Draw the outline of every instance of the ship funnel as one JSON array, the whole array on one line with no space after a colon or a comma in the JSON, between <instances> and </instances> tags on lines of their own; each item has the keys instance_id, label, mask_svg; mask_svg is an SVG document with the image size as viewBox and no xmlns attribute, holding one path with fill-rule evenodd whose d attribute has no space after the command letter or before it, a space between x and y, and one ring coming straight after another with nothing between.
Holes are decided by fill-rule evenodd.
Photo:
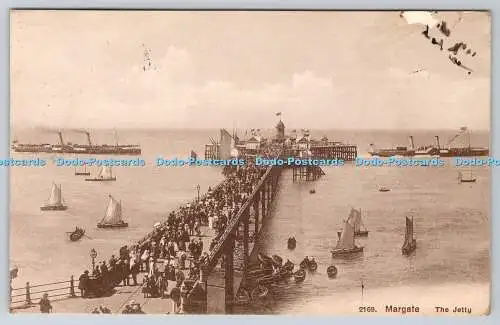
<instances>
[{"instance_id":1,"label":"ship funnel","mask_svg":"<svg viewBox=\"0 0 500 325\"><path fill-rule=\"evenodd\" d=\"M435 136L436 145L438 149L440 149L439 136Z\"/></svg>"},{"instance_id":2,"label":"ship funnel","mask_svg":"<svg viewBox=\"0 0 500 325\"><path fill-rule=\"evenodd\" d=\"M63 138L62 133L61 131L58 132L60 143L61 146L64 146L64 142Z\"/></svg>"},{"instance_id":3,"label":"ship funnel","mask_svg":"<svg viewBox=\"0 0 500 325\"><path fill-rule=\"evenodd\" d=\"M85 131L85 133L87 137L88 145L91 146L92 146L91 138L90 137L90 133L87 131Z\"/></svg>"},{"instance_id":4,"label":"ship funnel","mask_svg":"<svg viewBox=\"0 0 500 325\"><path fill-rule=\"evenodd\" d=\"M375 147L374 143L370 143L369 147L369 151L367 152L372 153L374 153L376 151L376 147Z\"/></svg>"},{"instance_id":5,"label":"ship funnel","mask_svg":"<svg viewBox=\"0 0 500 325\"><path fill-rule=\"evenodd\" d=\"M413 136L409 136L410 148L412 150L416 149L414 147L414 145Z\"/></svg>"}]
</instances>

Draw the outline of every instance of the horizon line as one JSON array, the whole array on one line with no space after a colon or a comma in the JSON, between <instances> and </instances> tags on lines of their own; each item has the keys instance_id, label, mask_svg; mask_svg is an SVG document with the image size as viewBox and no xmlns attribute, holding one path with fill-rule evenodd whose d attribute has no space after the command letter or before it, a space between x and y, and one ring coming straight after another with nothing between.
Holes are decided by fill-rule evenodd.
<instances>
[{"instance_id":1,"label":"horizon line","mask_svg":"<svg viewBox=\"0 0 500 325\"><path fill-rule=\"evenodd\" d=\"M218 127L155 127L126 127L128 126L120 127L64 127L40 125L32 126L15 126L11 125L9 130L22 129L43 129L67 131L99 130L218 130L222 129L231 130L243 130L260 129L256 127L250 128ZM429 131L440 130L459 131L461 127L452 128L448 127L436 128L421 128L417 127L405 128L344 128L334 127L328 128L320 127L316 128L312 127L288 127L284 130L298 130L303 129L319 131L330 131L334 130L349 131ZM493 128L471 128L467 127L468 130L472 130L480 132L491 132ZM276 127L261 127L260 130L274 130Z\"/></svg>"}]
</instances>

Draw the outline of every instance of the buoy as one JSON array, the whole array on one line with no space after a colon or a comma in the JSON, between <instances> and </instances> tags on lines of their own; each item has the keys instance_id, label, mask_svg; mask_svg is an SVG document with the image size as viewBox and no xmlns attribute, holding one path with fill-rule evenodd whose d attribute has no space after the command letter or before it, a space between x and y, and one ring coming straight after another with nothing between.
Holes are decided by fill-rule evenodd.
<instances>
[{"instance_id":1,"label":"buoy","mask_svg":"<svg viewBox=\"0 0 500 325\"><path fill-rule=\"evenodd\" d=\"M336 276L338 272L337 268L333 265L332 265L327 268L327 273L329 278L333 278L336 277Z\"/></svg>"}]
</instances>

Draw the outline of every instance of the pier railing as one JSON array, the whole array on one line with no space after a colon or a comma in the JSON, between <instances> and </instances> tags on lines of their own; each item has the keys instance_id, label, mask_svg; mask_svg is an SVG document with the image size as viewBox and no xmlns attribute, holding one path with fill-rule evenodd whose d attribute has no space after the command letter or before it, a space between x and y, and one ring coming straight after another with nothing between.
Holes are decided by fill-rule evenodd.
<instances>
[{"instance_id":1,"label":"pier railing","mask_svg":"<svg viewBox=\"0 0 500 325\"><path fill-rule=\"evenodd\" d=\"M43 294L47 293L49 298L56 298L57 300L61 299L77 297L75 289L78 289L78 280L75 280L72 275L68 281L62 281L44 284L32 285L28 282L27 282L25 287L19 288L12 288L10 298L10 309L17 309L29 307L37 303L42 298Z\"/></svg>"}]
</instances>

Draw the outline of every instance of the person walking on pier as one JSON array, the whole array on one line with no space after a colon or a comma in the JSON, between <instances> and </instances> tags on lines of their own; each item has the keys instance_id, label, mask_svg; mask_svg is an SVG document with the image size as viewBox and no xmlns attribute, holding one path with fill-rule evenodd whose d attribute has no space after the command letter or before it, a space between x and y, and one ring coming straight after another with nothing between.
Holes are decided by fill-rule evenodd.
<instances>
[{"instance_id":1,"label":"person walking on pier","mask_svg":"<svg viewBox=\"0 0 500 325\"><path fill-rule=\"evenodd\" d=\"M98 278L96 277L100 277L100 273L101 274L99 270L99 264L97 264L93 270L92 275L92 276Z\"/></svg>"},{"instance_id":2,"label":"person walking on pier","mask_svg":"<svg viewBox=\"0 0 500 325\"><path fill-rule=\"evenodd\" d=\"M89 280L89 271L87 270L85 270L83 274L79 277L79 283L78 288L80 289L81 293L81 297L84 298L87 296L87 291Z\"/></svg>"},{"instance_id":3,"label":"person walking on pier","mask_svg":"<svg viewBox=\"0 0 500 325\"><path fill-rule=\"evenodd\" d=\"M175 273L176 285L178 287L180 287L185 279L185 277L184 273L181 269L180 266Z\"/></svg>"},{"instance_id":4,"label":"person walking on pier","mask_svg":"<svg viewBox=\"0 0 500 325\"><path fill-rule=\"evenodd\" d=\"M168 288L168 282L164 273L160 273L157 279L157 284L159 291L160 296L163 300L166 296L166 292Z\"/></svg>"},{"instance_id":5,"label":"person walking on pier","mask_svg":"<svg viewBox=\"0 0 500 325\"><path fill-rule=\"evenodd\" d=\"M116 255L112 255L108 263L109 263L110 268L114 268L116 266L117 260L115 256Z\"/></svg>"},{"instance_id":6,"label":"person walking on pier","mask_svg":"<svg viewBox=\"0 0 500 325\"><path fill-rule=\"evenodd\" d=\"M148 263L150 255L149 249L145 249L141 257L141 271L149 272L149 263Z\"/></svg>"},{"instance_id":7,"label":"person walking on pier","mask_svg":"<svg viewBox=\"0 0 500 325\"><path fill-rule=\"evenodd\" d=\"M179 287L173 287L170 293L170 297L172 301L172 305L173 313L179 313L180 309L181 301L181 292Z\"/></svg>"},{"instance_id":8,"label":"person walking on pier","mask_svg":"<svg viewBox=\"0 0 500 325\"><path fill-rule=\"evenodd\" d=\"M105 261L102 261L100 267L100 271L101 275L106 276L108 272L109 271Z\"/></svg>"},{"instance_id":9,"label":"person walking on pier","mask_svg":"<svg viewBox=\"0 0 500 325\"><path fill-rule=\"evenodd\" d=\"M120 280L123 281L123 286L129 286L129 280L130 268L129 263L126 259L125 261L120 259L117 263L117 267L119 271L120 275Z\"/></svg>"},{"instance_id":10,"label":"person walking on pier","mask_svg":"<svg viewBox=\"0 0 500 325\"><path fill-rule=\"evenodd\" d=\"M48 297L48 293L44 293L39 303L40 307L40 312L43 313L50 313L52 310L53 309L50 301Z\"/></svg>"},{"instance_id":11,"label":"person walking on pier","mask_svg":"<svg viewBox=\"0 0 500 325\"><path fill-rule=\"evenodd\" d=\"M131 259L130 262L130 271L133 283L133 287L137 285L137 274L139 273L140 269L140 262L134 259Z\"/></svg>"},{"instance_id":12,"label":"person walking on pier","mask_svg":"<svg viewBox=\"0 0 500 325\"><path fill-rule=\"evenodd\" d=\"M201 236L201 231L200 229L201 225L199 221L196 221L194 224L194 231L196 234L196 236Z\"/></svg>"}]
</instances>

